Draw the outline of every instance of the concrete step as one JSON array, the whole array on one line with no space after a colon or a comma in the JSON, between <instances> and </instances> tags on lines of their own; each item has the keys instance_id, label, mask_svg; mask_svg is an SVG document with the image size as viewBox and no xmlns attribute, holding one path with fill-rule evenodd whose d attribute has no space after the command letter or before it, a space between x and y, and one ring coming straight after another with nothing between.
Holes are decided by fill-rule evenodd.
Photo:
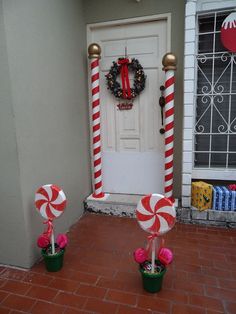
<instances>
[{"instance_id":1,"label":"concrete step","mask_svg":"<svg viewBox=\"0 0 236 314\"><path fill-rule=\"evenodd\" d=\"M117 194L106 194L104 198L101 199L93 198L91 194L84 202L85 206L85 210L96 213L101 213L109 215L119 216L134 217L136 207L139 201L144 195ZM231 228L236 228L236 212L216 211L212 209L200 212L200 211L193 207L187 208L182 208L178 206L178 202L177 198L175 204L177 215L177 221L190 224L196 224L208 226L219 226Z\"/></svg>"},{"instance_id":2,"label":"concrete step","mask_svg":"<svg viewBox=\"0 0 236 314\"><path fill-rule=\"evenodd\" d=\"M85 210L92 212L99 213L103 213L105 214L119 216L134 217L134 214L137 204L142 197L143 195L118 194L105 194L104 198L100 199L94 198L91 194L85 201Z\"/></svg>"},{"instance_id":3,"label":"concrete step","mask_svg":"<svg viewBox=\"0 0 236 314\"><path fill-rule=\"evenodd\" d=\"M100 199L94 198L91 194L85 201L85 210L92 212L99 213L103 213L105 214L119 216L134 217L135 210L139 201L144 195L119 194L118 194L106 194L104 198Z\"/></svg>"}]
</instances>

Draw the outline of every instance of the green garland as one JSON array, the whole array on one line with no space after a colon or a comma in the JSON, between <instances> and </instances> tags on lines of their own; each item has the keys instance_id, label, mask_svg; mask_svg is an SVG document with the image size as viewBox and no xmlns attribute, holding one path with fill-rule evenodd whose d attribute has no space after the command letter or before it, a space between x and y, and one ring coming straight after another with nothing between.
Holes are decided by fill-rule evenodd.
<instances>
[{"instance_id":1,"label":"green garland","mask_svg":"<svg viewBox=\"0 0 236 314\"><path fill-rule=\"evenodd\" d=\"M137 59L133 58L129 64L128 65L128 70L135 72L134 73L134 83L133 87L130 88L131 92L131 99L133 99L141 93L144 89L145 88L146 76L144 73L143 68ZM119 75L121 70L121 66L117 62L113 61L113 65L111 66L110 70L106 76L107 83L108 89L110 89L113 95L117 98L123 98L123 91L121 85L117 80L118 75Z\"/></svg>"}]
</instances>

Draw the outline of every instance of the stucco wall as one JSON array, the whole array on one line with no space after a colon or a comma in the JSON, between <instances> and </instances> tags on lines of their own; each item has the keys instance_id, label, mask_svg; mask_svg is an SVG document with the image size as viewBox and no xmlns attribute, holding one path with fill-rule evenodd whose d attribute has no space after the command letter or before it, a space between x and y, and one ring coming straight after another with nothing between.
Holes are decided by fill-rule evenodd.
<instances>
[{"instance_id":1,"label":"stucco wall","mask_svg":"<svg viewBox=\"0 0 236 314\"><path fill-rule=\"evenodd\" d=\"M174 197L180 197L181 193L181 171L182 149L182 134L183 100L183 71L184 39L184 20L185 0L170 0L166 1L160 0L142 0L138 3L134 0L101 0L97 1L91 0L84 0L84 11L86 23L93 23L105 21L142 16L166 13L171 13L171 50L177 55L178 61L178 69L176 73L176 91L175 95L176 99L175 106L175 144L174 167Z\"/></svg>"},{"instance_id":2,"label":"stucco wall","mask_svg":"<svg viewBox=\"0 0 236 314\"><path fill-rule=\"evenodd\" d=\"M11 92L7 53L5 36L2 9L2 1L0 1L0 86L0 263L14 264L16 259L19 265L24 263L24 256L27 255L28 241L25 247L21 240L26 241L26 231L24 221L22 202L20 184L20 176L19 167L14 119L11 96Z\"/></svg>"},{"instance_id":3,"label":"stucco wall","mask_svg":"<svg viewBox=\"0 0 236 314\"><path fill-rule=\"evenodd\" d=\"M13 263L18 266L29 267L40 254L35 242L39 234L43 229L43 219L39 216L34 207L34 192L40 185L48 183L55 183L62 187L68 197L68 204L65 214L55 222L56 233L66 231L73 222L82 214L83 206L82 201L91 191L90 178L88 119L86 75L86 36L82 8L80 0L3 0L3 9L10 79L6 84L7 88L11 87L11 98L13 106L13 114L15 118L15 130L11 116L8 127L13 134L11 141L13 164L14 170L10 165L11 157L0 166L10 168L16 179L17 198L8 204L9 210L6 214L8 222L10 214L16 216L11 222L18 223L17 217L19 216L19 224L27 230L27 237L21 232L14 230L15 242L22 247L26 246L25 253L15 257L14 263L6 259L0 261L6 263ZM10 186L10 178L0 176L1 185ZM3 244L7 256L12 249L8 242ZM18 151L18 162L16 151L14 133L15 131ZM14 227L9 221L8 226L9 231L13 231ZM4 235L4 230L0 227L0 240ZM22 211L23 205L23 215L18 211ZM7 57L5 56L4 65Z\"/></svg>"}]
</instances>

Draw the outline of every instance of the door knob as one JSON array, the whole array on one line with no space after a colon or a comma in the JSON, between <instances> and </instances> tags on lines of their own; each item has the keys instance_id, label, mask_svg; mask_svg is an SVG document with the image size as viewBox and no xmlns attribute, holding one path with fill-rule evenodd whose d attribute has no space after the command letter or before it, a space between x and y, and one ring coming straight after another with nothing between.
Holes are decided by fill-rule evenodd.
<instances>
[{"instance_id":1,"label":"door knob","mask_svg":"<svg viewBox=\"0 0 236 314\"><path fill-rule=\"evenodd\" d=\"M164 115L163 113L165 105L165 101L164 92L165 88L162 84L160 87L161 95L161 97L159 99L159 103L161 110L161 116L162 128L159 130L160 134L164 134L165 132L165 130L163 126L164 124Z\"/></svg>"}]
</instances>

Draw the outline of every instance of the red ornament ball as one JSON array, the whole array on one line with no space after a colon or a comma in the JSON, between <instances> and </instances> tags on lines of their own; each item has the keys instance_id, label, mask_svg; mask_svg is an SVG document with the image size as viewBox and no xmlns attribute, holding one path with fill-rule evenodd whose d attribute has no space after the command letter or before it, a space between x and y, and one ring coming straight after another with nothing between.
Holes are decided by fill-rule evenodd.
<instances>
[{"instance_id":1,"label":"red ornament ball","mask_svg":"<svg viewBox=\"0 0 236 314\"><path fill-rule=\"evenodd\" d=\"M236 12L233 12L226 17L222 24L221 29L221 41L224 47L230 51L231 52L236 52Z\"/></svg>"}]
</instances>

